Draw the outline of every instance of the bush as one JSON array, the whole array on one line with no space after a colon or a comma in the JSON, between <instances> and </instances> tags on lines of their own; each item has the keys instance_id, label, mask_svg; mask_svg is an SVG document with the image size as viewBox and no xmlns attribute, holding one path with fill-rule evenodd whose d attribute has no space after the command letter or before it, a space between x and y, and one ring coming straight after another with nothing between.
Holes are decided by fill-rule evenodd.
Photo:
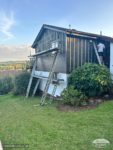
<instances>
[{"instance_id":1,"label":"bush","mask_svg":"<svg viewBox=\"0 0 113 150\"><path fill-rule=\"evenodd\" d=\"M11 77L3 77L5 78L0 78L0 95L6 94L10 92L13 88L13 82Z\"/></svg>"},{"instance_id":2,"label":"bush","mask_svg":"<svg viewBox=\"0 0 113 150\"><path fill-rule=\"evenodd\" d=\"M27 88L29 81L30 75L31 74L27 72L23 72L21 73L15 77L14 86L14 94L17 95L25 95L26 93Z\"/></svg>"},{"instance_id":3,"label":"bush","mask_svg":"<svg viewBox=\"0 0 113 150\"><path fill-rule=\"evenodd\" d=\"M14 84L14 89L13 94L16 95L25 95L27 90L28 85L31 73L26 71L25 71L21 73L15 77ZM33 80L30 90L30 96L33 91L34 87L36 83L36 79L33 79Z\"/></svg>"},{"instance_id":4,"label":"bush","mask_svg":"<svg viewBox=\"0 0 113 150\"><path fill-rule=\"evenodd\" d=\"M84 93L79 91L76 89L75 90L73 86L71 86L65 89L64 90L61 95L63 102L64 103L70 105L76 106L80 106L84 103L86 103L87 98Z\"/></svg>"},{"instance_id":5,"label":"bush","mask_svg":"<svg viewBox=\"0 0 113 150\"><path fill-rule=\"evenodd\" d=\"M83 92L88 96L90 97L91 96L100 96L104 94L109 93L110 89L112 85L112 81L111 76L109 71L105 66L101 66L97 64L93 64L89 63L87 64L86 64L78 68L72 72L69 78L69 85L73 85L74 87L75 88Z\"/></svg>"}]
</instances>

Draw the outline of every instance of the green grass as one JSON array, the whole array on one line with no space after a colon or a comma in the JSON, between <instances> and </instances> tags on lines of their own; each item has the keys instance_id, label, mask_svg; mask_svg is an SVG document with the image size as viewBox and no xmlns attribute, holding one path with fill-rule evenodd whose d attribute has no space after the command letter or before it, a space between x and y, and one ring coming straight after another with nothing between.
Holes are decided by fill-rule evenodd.
<instances>
[{"instance_id":1,"label":"green grass","mask_svg":"<svg viewBox=\"0 0 113 150\"><path fill-rule=\"evenodd\" d=\"M7 145L8 144L19 144L23 147L23 144L28 144L30 148L5 148L5 150L21 149L22 150L26 149L31 150L92 150L96 149L92 145L92 141L98 138L104 138L110 140L110 146L105 149L113 150L113 101L106 102L102 104L97 108L95 109L76 112L61 112L57 110L55 106L57 104L47 105L42 107L40 106L36 107L32 106L39 103L39 98L32 98L26 99L23 97L17 97L10 95L0 96L0 138L3 144Z\"/></svg>"}]
</instances>

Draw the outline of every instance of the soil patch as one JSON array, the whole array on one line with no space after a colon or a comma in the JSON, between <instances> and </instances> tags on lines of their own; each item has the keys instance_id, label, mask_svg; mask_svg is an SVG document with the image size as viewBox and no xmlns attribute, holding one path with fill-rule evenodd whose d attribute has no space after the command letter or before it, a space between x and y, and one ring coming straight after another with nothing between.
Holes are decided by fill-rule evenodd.
<instances>
[{"instance_id":1,"label":"soil patch","mask_svg":"<svg viewBox=\"0 0 113 150\"><path fill-rule=\"evenodd\" d=\"M65 104L59 104L57 107L58 110L66 112L75 111L80 111L94 109L99 106L99 104L103 103L105 101L101 99L91 99L90 98L89 103L90 104L82 106L78 106L78 107Z\"/></svg>"},{"instance_id":2,"label":"soil patch","mask_svg":"<svg viewBox=\"0 0 113 150\"><path fill-rule=\"evenodd\" d=\"M64 104L61 104L57 106L58 110L66 112L75 111L79 111L93 109L97 107L98 106L85 106L77 107Z\"/></svg>"}]
</instances>

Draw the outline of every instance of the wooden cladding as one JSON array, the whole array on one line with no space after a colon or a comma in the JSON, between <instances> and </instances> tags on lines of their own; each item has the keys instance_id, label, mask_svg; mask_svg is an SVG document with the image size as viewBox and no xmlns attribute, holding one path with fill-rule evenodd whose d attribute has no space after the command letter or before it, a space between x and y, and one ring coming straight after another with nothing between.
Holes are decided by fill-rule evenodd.
<instances>
[{"instance_id":1,"label":"wooden cladding","mask_svg":"<svg viewBox=\"0 0 113 150\"><path fill-rule=\"evenodd\" d=\"M57 42L58 44L58 48L59 48L61 53L63 53L65 50L65 34L61 32L53 31L54 30L45 29L45 30L42 35L39 41L38 42L37 47L37 51L36 52L47 50L51 49L52 48L52 44L53 42Z\"/></svg>"},{"instance_id":2,"label":"wooden cladding","mask_svg":"<svg viewBox=\"0 0 113 150\"><path fill-rule=\"evenodd\" d=\"M51 49L52 45L53 47L52 43L58 42L58 48L60 51L59 55L58 55L56 63L55 72L68 73L72 72L72 70L78 67L83 65L85 63L98 63L95 53L93 45L90 38L79 37L74 35L68 34L68 35L62 32L60 32L48 29L45 29L42 34L40 38L37 43L37 45L36 52L40 52L46 50ZM52 56L53 55L49 54L47 55L41 56L41 59L38 59L37 64L38 62L38 70L44 71L48 71L50 67ZM96 43L97 41L95 40L94 42Z\"/></svg>"},{"instance_id":3,"label":"wooden cladding","mask_svg":"<svg viewBox=\"0 0 113 150\"><path fill-rule=\"evenodd\" d=\"M65 34L61 32L56 31L48 29L45 29L37 43L36 53L51 49L54 45L52 44L58 42L58 45L59 53L57 57L54 71L60 73L58 72L62 73L66 73L66 53L65 48L66 50L66 44L65 40L66 38L66 34ZM37 59L37 70L42 71L48 71L46 72L50 71L51 65L52 60L53 62L53 54L51 53L44 55Z\"/></svg>"},{"instance_id":4,"label":"wooden cladding","mask_svg":"<svg viewBox=\"0 0 113 150\"><path fill-rule=\"evenodd\" d=\"M90 63L96 62L97 64L97 59L95 54L92 42L91 43L90 39L81 38L68 36L67 37L66 41L67 45L66 43L67 47L67 72L69 73L74 69L78 67L84 65L82 64L87 63L92 62Z\"/></svg>"}]
</instances>

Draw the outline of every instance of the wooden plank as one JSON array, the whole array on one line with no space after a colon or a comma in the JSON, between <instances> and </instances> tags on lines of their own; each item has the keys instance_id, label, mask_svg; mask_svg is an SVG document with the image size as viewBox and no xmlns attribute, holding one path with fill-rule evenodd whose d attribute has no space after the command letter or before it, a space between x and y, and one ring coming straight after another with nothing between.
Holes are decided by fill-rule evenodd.
<instances>
[{"instance_id":1,"label":"wooden plank","mask_svg":"<svg viewBox=\"0 0 113 150\"><path fill-rule=\"evenodd\" d=\"M92 63L92 44L93 43L89 42L89 63Z\"/></svg>"},{"instance_id":2,"label":"wooden plank","mask_svg":"<svg viewBox=\"0 0 113 150\"><path fill-rule=\"evenodd\" d=\"M72 57L71 54L72 53L71 46L71 37L69 37L69 49L70 57L70 61L69 65L70 63L69 71L71 72L72 63L71 62Z\"/></svg>"},{"instance_id":3,"label":"wooden plank","mask_svg":"<svg viewBox=\"0 0 113 150\"><path fill-rule=\"evenodd\" d=\"M37 55L37 57L48 53L54 52L60 50L57 48L53 48L55 49L51 49L40 52L33 55L32 56L32 57L36 57Z\"/></svg>"},{"instance_id":4,"label":"wooden plank","mask_svg":"<svg viewBox=\"0 0 113 150\"><path fill-rule=\"evenodd\" d=\"M38 79L34 89L33 92L32 96L33 98L35 94L37 89L40 82L40 79Z\"/></svg>"},{"instance_id":5,"label":"wooden plank","mask_svg":"<svg viewBox=\"0 0 113 150\"><path fill-rule=\"evenodd\" d=\"M75 38L72 40L74 40L73 43L74 41L73 52L74 50L73 59L73 68L74 70L76 65L75 62L76 58L75 51L76 51L75 46Z\"/></svg>"},{"instance_id":6,"label":"wooden plank","mask_svg":"<svg viewBox=\"0 0 113 150\"><path fill-rule=\"evenodd\" d=\"M86 61L88 64L89 60L89 40L86 40Z\"/></svg>"},{"instance_id":7,"label":"wooden plank","mask_svg":"<svg viewBox=\"0 0 113 150\"><path fill-rule=\"evenodd\" d=\"M70 38L68 37L66 37L66 52L67 58L66 56L67 66L67 73L70 73Z\"/></svg>"},{"instance_id":8,"label":"wooden plank","mask_svg":"<svg viewBox=\"0 0 113 150\"><path fill-rule=\"evenodd\" d=\"M70 44L71 46L71 57L70 55L71 63L71 68L70 72L73 70L74 66L74 56L73 58L74 52L74 38L71 38Z\"/></svg>"},{"instance_id":9,"label":"wooden plank","mask_svg":"<svg viewBox=\"0 0 113 150\"><path fill-rule=\"evenodd\" d=\"M36 75L34 73L33 77L39 79L47 79L49 77L47 77Z\"/></svg>"},{"instance_id":10,"label":"wooden plank","mask_svg":"<svg viewBox=\"0 0 113 150\"><path fill-rule=\"evenodd\" d=\"M83 39L81 39L81 44L80 45L81 49L80 47L81 51L81 59L80 57L81 61L81 65L82 67L83 59Z\"/></svg>"},{"instance_id":11,"label":"wooden plank","mask_svg":"<svg viewBox=\"0 0 113 150\"><path fill-rule=\"evenodd\" d=\"M82 42L82 66L85 62L85 39L83 39Z\"/></svg>"},{"instance_id":12,"label":"wooden plank","mask_svg":"<svg viewBox=\"0 0 113 150\"><path fill-rule=\"evenodd\" d=\"M33 78L33 76L35 71L36 65L36 60L35 60L32 71L31 75L27 89L26 96L26 98L28 98L31 86Z\"/></svg>"},{"instance_id":13,"label":"wooden plank","mask_svg":"<svg viewBox=\"0 0 113 150\"><path fill-rule=\"evenodd\" d=\"M81 66L81 39L79 39L79 66Z\"/></svg>"},{"instance_id":14,"label":"wooden plank","mask_svg":"<svg viewBox=\"0 0 113 150\"><path fill-rule=\"evenodd\" d=\"M85 54L84 63L88 62L87 61L87 42L86 39L84 44L85 50L84 49L85 53L84 51Z\"/></svg>"},{"instance_id":15,"label":"wooden plank","mask_svg":"<svg viewBox=\"0 0 113 150\"><path fill-rule=\"evenodd\" d=\"M80 45L79 42L80 42L78 38L77 47L77 66L78 68L80 63L79 62L79 54L80 56L79 52L80 54L79 49L80 51L79 46Z\"/></svg>"},{"instance_id":16,"label":"wooden plank","mask_svg":"<svg viewBox=\"0 0 113 150\"><path fill-rule=\"evenodd\" d=\"M68 36L64 35L65 36L64 45L65 52L66 58L65 56L66 62L65 60L66 66L66 73L68 73L68 51L67 44L68 46L67 41L67 37Z\"/></svg>"}]
</instances>

